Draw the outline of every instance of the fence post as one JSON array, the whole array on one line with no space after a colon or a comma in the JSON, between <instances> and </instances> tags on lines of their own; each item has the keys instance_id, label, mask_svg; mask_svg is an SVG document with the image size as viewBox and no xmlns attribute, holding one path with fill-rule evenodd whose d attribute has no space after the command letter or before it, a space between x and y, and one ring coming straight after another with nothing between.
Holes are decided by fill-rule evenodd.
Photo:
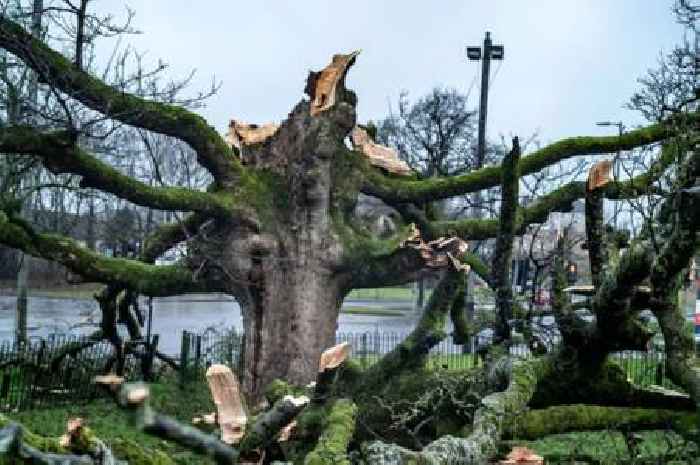
<instances>
[{"instance_id":1,"label":"fence post","mask_svg":"<svg viewBox=\"0 0 700 465\"><path fill-rule=\"evenodd\" d=\"M195 359L195 375L193 376L198 376L200 367L201 350L202 342L202 336L200 335L196 335Z\"/></svg>"},{"instance_id":2,"label":"fence post","mask_svg":"<svg viewBox=\"0 0 700 465\"><path fill-rule=\"evenodd\" d=\"M362 355L362 365L363 369L367 369L368 355L368 347L367 334L366 332L362 334L362 347L361 351Z\"/></svg>"},{"instance_id":3,"label":"fence post","mask_svg":"<svg viewBox=\"0 0 700 465\"><path fill-rule=\"evenodd\" d=\"M189 358L190 340L189 333L185 330L183 330L182 333L181 347L180 364L180 383L181 387L185 385L187 374L188 362Z\"/></svg>"}]
</instances>

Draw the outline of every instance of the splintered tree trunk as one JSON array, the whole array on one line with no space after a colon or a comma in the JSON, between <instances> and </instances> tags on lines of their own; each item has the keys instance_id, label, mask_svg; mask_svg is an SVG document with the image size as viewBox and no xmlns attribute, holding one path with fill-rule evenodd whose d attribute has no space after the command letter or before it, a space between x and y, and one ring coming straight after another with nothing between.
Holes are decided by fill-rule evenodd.
<instances>
[{"instance_id":1,"label":"splintered tree trunk","mask_svg":"<svg viewBox=\"0 0 700 465\"><path fill-rule=\"evenodd\" d=\"M246 339L245 343L243 385L246 394L257 400L266 386L278 377L296 384L307 384L315 380L321 352L334 344L338 312L347 289L340 266L345 250L330 215L334 203L344 202L343 192L333 190L340 184L334 171L337 167L335 156L341 149L334 130L320 118L308 118L308 102L302 102L295 108L287 122L278 129L273 144L242 146L241 156L246 163L266 168L277 175L275 184L280 193L274 200L274 214L267 217L259 233L251 235L231 233L230 262L239 262L235 269L248 269L242 288L234 292L242 307ZM354 124L354 111L348 106L329 112L329 117L342 121L344 130L349 133ZM246 265L240 267L240 259L249 260Z\"/></svg>"}]
</instances>

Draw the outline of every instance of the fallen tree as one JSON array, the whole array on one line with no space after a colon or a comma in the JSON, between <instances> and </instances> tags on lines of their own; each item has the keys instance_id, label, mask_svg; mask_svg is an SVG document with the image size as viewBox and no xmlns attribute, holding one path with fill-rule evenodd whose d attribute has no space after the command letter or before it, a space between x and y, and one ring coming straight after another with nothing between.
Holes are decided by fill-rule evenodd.
<instances>
[{"instance_id":1,"label":"fallen tree","mask_svg":"<svg viewBox=\"0 0 700 465\"><path fill-rule=\"evenodd\" d=\"M0 243L63 265L86 280L108 284L98 297L103 321L93 340L107 339L118 349L114 369L119 374L125 347L116 322L125 322L131 339L141 338L138 311L129 304L134 295L163 296L196 291L221 292L234 296L242 307L246 339L241 389L227 377L211 384L223 389L214 397L231 403L240 389L251 411L240 405L220 405L216 415L222 439L152 411L147 385L122 386L119 404L130 412L141 431L190 448L221 463L281 460L302 463L483 463L497 453L500 440L517 435L517 418L523 417L526 437L574 428L599 429L614 413L616 422L643 429L665 423L687 435L700 396L700 377L676 293L698 244L697 230L700 219L698 126L700 115L686 106L657 123L613 137L571 137L524 155L516 137L500 166L488 166L456 177L420 179L408 171L391 149L379 146L356 120L357 98L344 82L359 53L334 56L327 67L308 76L306 94L283 122L259 127L233 120L227 138L217 133L199 116L182 108L122 92L80 68L9 19L0 16L0 46L38 72L43 85L116 122L179 139L190 146L214 180L205 191L150 185L129 177L80 145L80 125L66 127L10 126L0 128L0 152L9 157L31 157L52 172L80 176L81 187L101 190L133 203L169 211L192 213L180 222L154 231L136 259L105 257L68 238L35 230L8 201L0 213ZM510 278L513 240L553 212L568 212L577 200L585 201L587 246L593 281L586 304L588 319L566 297L564 271L569 237L561 236L550 261L554 316L561 339L553 350L525 360L511 356L513 322L526 313L513 298ZM413 333L373 366L363 371L344 355L322 355L333 344L340 304L351 289L408 283L427 270L440 279ZM476 273L496 294L496 337L483 367L466 373L431 373L424 368L429 353L446 335L448 317L463 342L472 330L464 316L463 290L465 273ZM571 180L523 207L519 203L520 180L576 156L603 154L661 143L657 158L644 172L623 181L608 179L609 160L594 167L587 181ZM670 377L688 396L646 390L632 385L607 355L620 350L645 351L653 334L639 315L646 309L653 311L665 339ZM605 200L655 196L662 200L643 233L626 243L603 225ZM500 186L500 218L445 220L436 216L429 203ZM396 228L383 236L375 235L353 215L360 193L376 197L399 213ZM12 426L2 441L8 455L24 458L52 452L33 445ZM491 267L467 249L468 241L496 239ZM185 241L189 256L172 266L155 266L155 258ZM547 430L536 426L537 417L552 412ZM572 413L571 420L556 421L560 413ZM591 416L573 414L588 409L591 404Z\"/></svg>"}]
</instances>

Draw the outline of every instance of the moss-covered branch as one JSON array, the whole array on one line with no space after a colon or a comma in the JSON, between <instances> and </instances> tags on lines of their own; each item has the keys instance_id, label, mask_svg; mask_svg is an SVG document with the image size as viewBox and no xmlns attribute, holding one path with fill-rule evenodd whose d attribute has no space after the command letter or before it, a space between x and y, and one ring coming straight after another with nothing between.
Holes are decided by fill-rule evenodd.
<instances>
[{"instance_id":1,"label":"moss-covered branch","mask_svg":"<svg viewBox=\"0 0 700 465\"><path fill-rule=\"evenodd\" d=\"M496 325L494 335L495 342L499 343L510 340L511 335L510 320L513 314L513 295L511 279L511 263L513 243L517 220L516 213L518 204L520 147L516 136L513 140L513 146L511 150L504 158L501 165L501 204L499 222L499 231L497 236L493 258L492 283L495 291L496 319Z\"/></svg>"},{"instance_id":2,"label":"moss-covered branch","mask_svg":"<svg viewBox=\"0 0 700 465\"><path fill-rule=\"evenodd\" d=\"M304 408L308 404L309 400L306 396L294 397L288 395L277 401L271 408L258 416L253 424L248 426L245 433L238 446L242 456L253 453L257 449L263 449L270 445L277 437L282 429L294 420L294 419Z\"/></svg>"},{"instance_id":3,"label":"moss-covered branch","mask_svg":"<svg viewBox=\"0 0 700 465\"><path fill-rule=\"evenodd\" d=\"M178 265L166 266L155 266L134 260L106 257L87 249L73 240L59 235L36 233L25 223L18 218L9 217L6 213L0 211L0 243L20 250L31 255L59 263L88 280L123 286L145 295L154 296L171 295L205 288L205 283L197 282L192 272L186 268Z\"/></svg>"},{"instance_id":4,"label":"moss-covered branch","mask_svg":"<svg viewBox=\"0 0 700 465\"><path fill-rule=\"evenodd\" d=\"M197 429L190 426L181 424L172 418L155 412L150 405L149 400L150 392L144 384L134 384L127 384L122 387L119 396L119 404L131 413L133 423L139 429L148 434L180 445L194 452L212 458L217 464L237 464L240 454L237 450L221 441L215 436L206 434Z\"/></svg>"},{"instance_id":5,"label":"moss-covered branch","mask_svg":"<svg viewBox=\"0 0 700 465\"><path fill-rule=\"evenodd\" d=\"M533 395L539 380L548 375L551 361L545 358L526 361L515 360L508 375L508 386L504 391L491 394L483 398L479 407L475 413L472 427L465 430L465 438L444 436L429 444L420 452L412 451L393 444L386 444L375 441L364 446L365 457L369 463L381 463L380 460L398 465L422 463L453 465L483 464L496 453L504 422L521 413L526 407Z\"/></svg>"},{"instance_id":6,"label":"moss-covered branch","mask_svg":"<svg viewBox=\"0 0 700 465\"><path fill-rule=\"evenodd\" d=\"M622 429L634 431L671 428L682 434L686 434L697 426L699 419L697 412L686 412L674 410L619 407L609 407L593 405L582 405L564 405L529 411L516 417L511 418L506 421L503 434L504 438L514 438L532 440L549 435L569 432L614 429Z\"/></svg>"},{"instance_id":7,"label":"moss-covered branch","mask_svg":"<svg viewBox=\"0 0 700 465\"><path fill-rule=\"evenodd\" d=\"M528 207L518 208L516 234L524 234L528 226L546 222L550 213L557 212L571 212L575 201L586 198L586 181L571 181L540 197ZM597 190L601 199L605 198L618 200L629 198L634 198L647 193L655 193L654 184L672 163L677 151L671 147L665 146L660 157L652 165L647 171L624 181L610 183ZM424 219L423 229L427 237L454 236L462 237L466 240L484 240L496 237L499 229L499 221L492 219L465 219L450 221L438 221L430 222ZM400 209L401 213L416 211L408 209Z\"/></svg>"},{"instance_id":8,"label":"moss-covered branch","mask_svg":"<svg viewBox=\"0 0 700 465\"><path fill-rule=\"evenodd\" d=\"M54 173L68 173L82 176L80 187L89 187L113 194L136 204L162 210L181 211L195 211L207 214L239 218L241 221L253 223L247 218L253 215L249 212L238 211L231 197L227 195L200 191L179 187L162 187L150 186L124 174L77 146L73 136L66 132L43 133L28 126L14 126L0 129L0 153L31 155L39 157L47 168Z\"/></svg>"},{"instance_id":9,"label":"moss-covered branch","mask_svg":"<svg viewBox=\"0 0 700 465\"><path fill-rule=\"evenodd\" d=\"M327 464L346 465L350 464L347 454L349 443L355 431L357 411L357 407L350 399L336 399L325 408L326 412L322 423L322 432L314 449L305 457L304 465L323 465Z\"/></svg>"},{"instance_id":10,"label":"moss-covered branch","mask_svg":"<svg viewBox=\"0 0 700 465\"><path fill-rule=\"evenodd\" d=\"M420 203L437 200L479 191L499 185L501 176L501 167L490 166L459 176L421 180L403 179L384 175L376 169L365 170L365 181L362 188L364 193L378 197L390 204L415 202ZM577 137L565 139L538 150L522 158L520 165L522 176L533 174L561 161L575 156L613 153L619 150L629 150L666 139L674 134L673 125L667 122L663 122L625 133L620 136L592 137ZM697 112L683 117L690 119L690 123L698 121L700 116Z\"/></svg>"},{"instance_id":11,"label":"moss-covered branch","mask_svg":"<svg viewBox=\"0 0 700 465\"><path fill-rule=\"evenodd\" d=\"M409 336L378 362L366 371L363 378L363 384L371 389L404 370L408 370L421 366L425 361L430 349L446 337L445 329L446 319L458 290L464 284L464 273L453 269L448 269L431 296L421 318Z\"/></svg>"},{"instance_id":12,"label":"moss-covered branch","mask_svg":"<svg viewBox=\"0 0 700 465\"><path fill-rule=\"evenodd\" d=\"M153 263L156 259L179 243L184 241L196 234L199 227L210 219L208 216L203 214L196 213L189 215L180 222L170 223L160 225L146 238L143 250L141 254L141 260L147 263Z\"/></svg>"},{"instance_id":13,"label":"moss-covered branch","mask_svg":"<svg viewBox=\"0 0 700 465\"><path fill-rule=\"evenodd\" d=\"M0 19L0 46L23 61L38 74L40 82L48 84L94 110L124 123L177 138L187 143L197 152L198 160L217 180L226 183L234 179L243 169L231 149L213 127L200 116L181 107L150 101L124 92L117 88L108 85L99 79L82 70L65 57L34 37L20 25L4 16Z\"/></svg>"}]
</instances>

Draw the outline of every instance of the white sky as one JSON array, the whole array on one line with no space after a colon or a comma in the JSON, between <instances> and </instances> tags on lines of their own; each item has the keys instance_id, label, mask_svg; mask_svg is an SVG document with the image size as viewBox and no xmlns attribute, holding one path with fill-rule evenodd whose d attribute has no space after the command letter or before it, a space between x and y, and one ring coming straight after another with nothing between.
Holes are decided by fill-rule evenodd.
<instances>
[{"instance_id":1,"label":"white sky","mask_svg":"<svg viewBox=\"0 0 700 465\"><path fill-rule=\"evenodd\" d=\"M347 85L358 93L359 120L380 119L388 113L388 100L395 106L400 90L407 90L414 101L436 85L451 86L466 92L479 70L480 63L465 60L465 45L480 45L487 29L496 43L505 45L505 56L489 94L488 137L516 134L525 139L537 130L542 143L569 136L615 133L616 128L596 128L595 121L620 119L628 126L641 122L638 115L622 108L638 86L636 81L656 60L661 51L667 51L682 37L670 11L672 0L570 0L372 1L336 2L332 1L130 0L126 3L137 12L134 25L144 33L126 40L154 62L159 58L170 64L169 76L182 77L194 68L198 72L190 93L207 88L213 77L222 82L221 90L200 112L222 132L231 116L253 123L282 120L301 97L308 70L324 68L334 53L363 49L348 77ZM102 11L123 15L123 0L100 0L93 4ZM471 105L478 106L478 79L470 95ZM492 77L499 63L492 62Z\"/></svg>"}]
</instances>

